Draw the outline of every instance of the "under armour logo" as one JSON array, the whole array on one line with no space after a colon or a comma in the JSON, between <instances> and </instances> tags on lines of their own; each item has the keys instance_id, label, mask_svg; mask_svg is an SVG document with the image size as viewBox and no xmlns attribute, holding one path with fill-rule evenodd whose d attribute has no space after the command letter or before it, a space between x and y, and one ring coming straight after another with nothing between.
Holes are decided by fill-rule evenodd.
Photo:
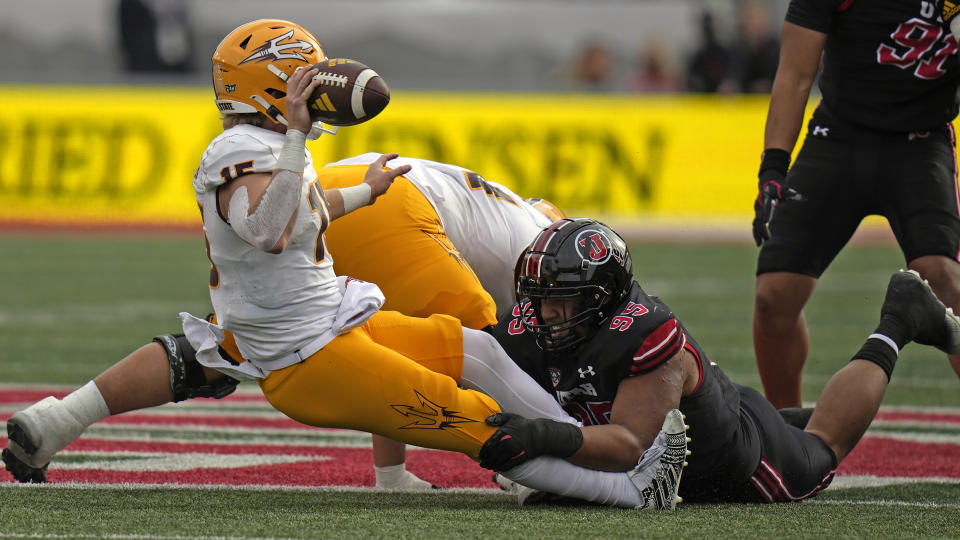
<instances>
[{"instance_id":1,"label":"under armour logo","mask_svg":"<svg viewBox=\"0 0 960 540\"><path fill-rule=\"evenodd\" d=\"M582 369L578 368L577 370L579 374L580 378L585 379L588 375L592 375L591 376L596 374L594 370L592 365L588 365L586 369Z\"/></svg>"},{"instance_id":2,"label":"under armour logo","mask_svg":"<svg viewBox=\"0 0 960 540\"><path fill-rule=\"evenodd\" d=\"M813 135L816 136L820 136L827 137L829 134L829 127L822 126L814 126Z\"/></svg>"}]
</instances>

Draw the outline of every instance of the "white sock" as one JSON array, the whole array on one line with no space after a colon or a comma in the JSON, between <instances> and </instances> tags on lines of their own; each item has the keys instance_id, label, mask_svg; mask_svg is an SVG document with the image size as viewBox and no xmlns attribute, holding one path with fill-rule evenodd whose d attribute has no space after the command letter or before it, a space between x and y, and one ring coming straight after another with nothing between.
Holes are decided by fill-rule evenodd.
<instances>
[{"instance_id":1,"label":"white sock","mask_svg":"<svg viewBox=\"0 0 960 540\"><path fill-rule=\"evenodd\" d=\"M405 464L402 463L397 465L381 467L374 466L376 481L376 487L382 489L412 491L429 490L433 489L432 484L421 479L405 469Z\"/></svg>"},{"instance_id":2,"label":"white sock","mask_svg":"<svg viewBox=\"0 0 960 540\"><path fill-rule=\"evenodd\" d=\"M494 338L485 332L463 328L464 363L460 382L462 386L484 392L494 398L504 411L520 414L529 418L546 418L580 425L562 409L556 400L510 359ZM546 456L534 459L501 474L514 481L530 488L607 505L634 508L643 503L639 492L626 473L606 472L583 468L558 458Z\"/></svg>"},{"instance_id":3,"label":"white sock","mask_svg":"<svg viewBox=\"0 0 960 540\"><path fill-rule=\"evenodd\" d=\"M565 412L554 398L513 362L492 336L482 331L463 328L463 345L464 355L462 373L459 383L464 387L480 391L492 397L500 406L503 411L514 413L530 418L547 418L579 425L579 423Z\"/></svg>"},{"instance_id":4,"label":"white sock","mask_svg":"<svg viewBox=\"0 0 960 540\"><path fill-rule=\"evenodd\" d=\"M636 508L643 502L639 491L625 472L618 473L598 471L577 466L559 458L544 456L529 461L510 470L500 473L510 479L530 488L607 505L629 508Z\"/></svg>"},{"instance_id":5,"label":"white sock","mask_svg":"<svg viewBox=\"0 0 960 540\"><path fill-rule=\"evenodd\" d=\"M88 383L70 394L63 398L62 403L73 416L85 429L97 421L101 420L110 416L110 412L105 402L99 389L93 381L89 381Z\"/></svg>"}]
</instances>

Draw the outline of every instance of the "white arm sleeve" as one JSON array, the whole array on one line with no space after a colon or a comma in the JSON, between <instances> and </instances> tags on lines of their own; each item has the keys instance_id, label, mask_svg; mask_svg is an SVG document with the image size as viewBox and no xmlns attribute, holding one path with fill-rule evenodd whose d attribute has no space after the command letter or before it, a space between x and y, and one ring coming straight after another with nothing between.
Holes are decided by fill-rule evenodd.
<instances>
[{"instance_id":1,"label":"white arm sleeve","mask_svg":"<svg viewBox=\"0 0 960 540\"><path fill-rule=\"evenodd\" d=\"M253 213L249 213L250 204L248 190L243 185L234 192L229 202L228 215L229 222L232 228L240 238L261 250L268 251L276 245L298 207L301 193L301 175L286 169L279 169L264 191L259 204Z\"/></svg>"}]
</instances>

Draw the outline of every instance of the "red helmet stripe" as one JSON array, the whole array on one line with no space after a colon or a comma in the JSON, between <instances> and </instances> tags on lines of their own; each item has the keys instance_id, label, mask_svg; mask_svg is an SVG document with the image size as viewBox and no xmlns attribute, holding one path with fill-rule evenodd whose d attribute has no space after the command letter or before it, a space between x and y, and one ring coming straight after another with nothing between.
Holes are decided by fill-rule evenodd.
<instances>
[{"instance_id":1,"label":"red helmet stripe","mask_svg":"<svg viewBox=\"0 0 960 540\"><path fill-rule=\"evenodd\" d=\"M539 277L540 271L540 264L542 260L543 256L542 254L532 254L527 257L526 272L525 270L526 276Z\"/></svg>"},{"instance_id":2,"label":"red helmet stripe","mask_svg":"<svg viewBox=\"0 0 960 540\"><path fill-rule=\"evenodd\" d=\"M552 224L546 229L540 233L540 234L534 242L533 251L543 251L550 242L556 235L559 230L571 222L567 220L559 221Z\"/></svg>"}]
</instances>

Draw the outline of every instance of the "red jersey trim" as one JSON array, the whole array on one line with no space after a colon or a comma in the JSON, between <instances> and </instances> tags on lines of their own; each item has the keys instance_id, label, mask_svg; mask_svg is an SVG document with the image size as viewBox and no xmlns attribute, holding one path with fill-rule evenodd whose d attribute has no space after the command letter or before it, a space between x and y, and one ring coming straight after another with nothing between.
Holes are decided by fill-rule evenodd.
<instances>
[{"instance_id":1,"label":"red jersey trim","mask_svg":"<svg viewBox=\"0 0 960 540\"><path fill-rule=\"evenodd\" d=\"M698 380L694 389L692 393L695 393L701 386L703 381L704 371L703 364L702 360L700 356L693 346L688 343L685 343L684 348L692 354L695 358L697 363L698 371Z\"/></svg>"},{"instance_id":2,"label":"red jersey trim","mask_svg":"<svg viewBox=\"0 0 960 540\"><path fill-rule=\"evenodd\" d=\"M765 459L761 458L760 466L749 480L761 494L767 502L793 502L803 500L815 495L827 487L835 476L836 468L832 469L828 473L814 489L809 492L801 494L793 494L787 486L781 473L777 470Z\"/></svg>"},{"instance_id":3,"label":"red jersey trim","mask_svg":"<svg viewBox=\"0 0 960 540\"><path fill-rule=\"evenodd\" d=\"M686 344L685 334L680 327L679 322L675 318L667 321L649 335L635 354L633 358L633 364L630 369L631 375L638 375L652 370L676 355Z\"/></svg>"}]
</instances>

